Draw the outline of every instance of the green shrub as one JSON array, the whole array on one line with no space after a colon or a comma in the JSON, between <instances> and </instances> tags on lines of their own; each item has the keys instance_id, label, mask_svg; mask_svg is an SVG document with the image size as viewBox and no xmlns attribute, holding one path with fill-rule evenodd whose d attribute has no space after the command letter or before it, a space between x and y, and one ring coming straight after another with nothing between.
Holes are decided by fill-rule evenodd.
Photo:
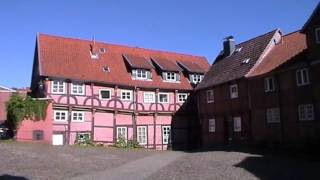
<instances>
[{"instance_id":1,"label":"green shrub","mask_svg":"<svg viewBox=\"0 0 320 180\"><path fill-rule=\"evenodd\" d=\"M85 146L94 146L93 142L92 142L89 134L77 134L75 142L76 145Z\"/></svg>"},{"instance_id":2,"label":"green shrub","mask_svg":"<svg viewBox=\"0 0 320 180\"><path fill-rule=\"evenodd\" d=\"M121 137L120 136L115 144L115 147L122 148L141 148L141 147L137 141L132 139L126 140L125 138Z\"/></svg>"}]
</instances>

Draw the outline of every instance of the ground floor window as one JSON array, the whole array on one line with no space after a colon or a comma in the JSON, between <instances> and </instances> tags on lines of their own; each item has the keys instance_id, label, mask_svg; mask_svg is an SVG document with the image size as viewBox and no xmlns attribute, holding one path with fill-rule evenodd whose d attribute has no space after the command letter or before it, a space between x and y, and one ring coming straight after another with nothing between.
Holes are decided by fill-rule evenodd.
<instances>
[{"instance_id":1,"label":"ground floor window","mask_svg":"<svg viewBox=\"0 0 320 180\"><path fill-rule=\"evenodd\" d=\"M44 138L44 132L41 130L34 130L33 133L33 140L37 140L35 141L39 140L43 140Z\"/></svg>"},{"instance_id":2,"label":"ground floor window","mask_svg":"<svg viewBox=\"0 0 320 180\"><path fill-rule=\"evenodd\" d=\"M83 142L90 141L90 133L77 133L76 142Z\"/></svg>"},{"instance_id":3,"label":"ground floor window","mask_svg":"<svg viewBox=\"0 0 320 180\"><path fill-rule=\"evenodd\" d=\"M127 127L117 127L117 140L122 139L120 138L127 139Z\"/></svg>"},{"instance_id":4,"label":"ground floor window","mask_svg":"<svg viewBox=\"0 0 320 180\"><path fill-rule=\"evenodd\" d=\"M171 127L169 126L162 126L162 140L163 144L168 144L169 143L170 133Z\"/></svg>"},{"instance_id":5,"label":"ground floor window","mask_svg":"<svg viewBox=\"0 0 320 180\"><path fill-rule=\"evenodd\" d=\"M242 128L241 127L241 117L235 117L233 118L234 126L234 132L240 132Z\"/></svg>"},{"instance_id":6,"label":"ground floor window","mask_svg":"<svg viewBox=\"0 0 320 180\"><path fill-rule=\"evenodd\" d=\"M147 127L145 126L138 126L137 129L137 140L139 143L139 144L143 145L147 144Z\"/></svg>"},{"instance_id":7,"label":"ground floor window","mask_svg":"<svg viewBox=\"0 0 320 180\"><path fill-rule=\"evenodd\" d=\"M213 118L211 119L209 119L209 132L215 132L215 126L216 122L215 124L215 119Z\"/></svg>"}]
</instances>

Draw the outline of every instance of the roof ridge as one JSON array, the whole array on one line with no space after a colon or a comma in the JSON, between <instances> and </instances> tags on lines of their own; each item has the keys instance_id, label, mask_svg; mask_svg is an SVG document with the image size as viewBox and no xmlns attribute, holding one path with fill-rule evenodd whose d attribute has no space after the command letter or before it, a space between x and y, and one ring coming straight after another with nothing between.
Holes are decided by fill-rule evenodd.
<instances>
[{"instance_id":1,"label":"roof ridge","mask_svg":"<svg viewBox=\"0 0 320 180\"><path fill-rule=\"evenodd\" d=\"M205 56L195 55L185 53L169 51L165 50L160 50L148 48L138 47L127 45L118 44L114 43L110 43L97 40L96 39L96 43L105 44L105 45L121 47L135 49L139 49L156 52L165 53L180 55L184 56L195 57L207 60L207 58ZM42 36L47 36L52 37L65 39L70 40L84 41L88 42L92 42L91 40L74 37L67 37L58 35L54 35L43 33L39 33L39 36L44 35Z\"/></svg>"},{"instance_id":2,"label":"roof ridge","mask_svg":"<svg viewBox=\"0 0 320 180\"><path fill-rule=\"evenodd\" d=\"M236 44L237 45L243 44L250 41L254 40L261 37L271 33L275 33L277 31L281 29L279 28L277 28L273 30L266 33L260 35L252 38L244 41L240 43Z\"/></svg>"}]
</instances>

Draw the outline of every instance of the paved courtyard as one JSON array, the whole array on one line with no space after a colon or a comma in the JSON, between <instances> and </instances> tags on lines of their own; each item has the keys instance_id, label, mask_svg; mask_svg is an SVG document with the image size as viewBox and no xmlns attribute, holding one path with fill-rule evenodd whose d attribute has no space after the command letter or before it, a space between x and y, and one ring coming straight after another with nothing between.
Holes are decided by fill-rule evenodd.
<instances>
[{"instance_id":1,"label":"paved courtyard","mask_svg":"<svg viewBox=\"0 0 320 180\"><path fill-rule=\"evenodd\" d=\"M320 179L320 162L307 160L297 159L275 155L264 155L252 153L248 153L227 151L220 151L196 152L192 153L173 151L158 151L138 149L130 150L124 149L108 148L86 147L66 146L56 147L47 145L22 143L0 142L0 179L31 180L54 179L72 179L76 180L89 179L99 180L120 179L150 179L154 180L181 179L265 179Z\"/></svg>"}]
</instances>

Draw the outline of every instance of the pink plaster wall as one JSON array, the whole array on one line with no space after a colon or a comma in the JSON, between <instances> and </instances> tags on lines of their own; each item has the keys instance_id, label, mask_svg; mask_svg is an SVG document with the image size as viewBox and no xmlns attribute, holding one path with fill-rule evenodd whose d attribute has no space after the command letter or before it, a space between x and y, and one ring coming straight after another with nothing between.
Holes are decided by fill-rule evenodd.
<instances>
[{"instance_id":1,"label":"pink plaster wall","mask_svg":"<svg viewBox=\"0 0 320 180\"><path fill-rule=\"evenodd\" d=\"M51 145L52 139L52 134L53 130L51 118L53 116L52 109L52 105L51 102L48 106L46 119L38 121L27 120L23 120L17 131L17 133L16 137L17 141L32 141L33 137L33 130L43 130L44 132L44 140L39 142L43 142L50 143Z\"/></svg>"},{"instance_id":2,"label":"pink plaster wall","mask_svg":"<svg viewBox=\"0 0 320 180\"><path fill-rule=\"evenodd\" d=\"M112 142L113 140L113 128L101 127L95 127L94 130L94 141L105 141Z\"/></svg>"},{"instance_id":3,"label":"pink plaster wall","mask_svg":"<svg viewBox=\"0 0 320 180\"><path fill-rule=\"evenodd\" d=\"M116 125L132 125L132 115L117 114L116 117Z\"/></svg>"},{"instance_id":4,"label":"pink plaster wall","mask_svg":"<svg viewBox=\"0 0 320 180\"><path fill-rule=\"evenodd\" d=\"M106 113L96 112L94 116L94 125L97 126L113 126L113 113Z\"/></svg>"}]
</instances>

